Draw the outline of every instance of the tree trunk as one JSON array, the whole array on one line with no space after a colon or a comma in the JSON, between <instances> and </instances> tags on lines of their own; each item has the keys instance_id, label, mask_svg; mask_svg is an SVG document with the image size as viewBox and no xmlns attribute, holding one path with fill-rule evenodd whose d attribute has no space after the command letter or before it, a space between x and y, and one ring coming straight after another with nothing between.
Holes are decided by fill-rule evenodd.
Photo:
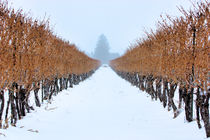
<instances>
[{"instance_id":1,"label":"tree trunk","mask_svg":"<svg viewBox=\"0 0 210 140\"><path fill-rule=\"evenodd\" d=\"M10 102L11 98L9 98L7 102L6 112L5 117L5 122L4 129L7 129L9 127L8 122L8 114Z\"/></svg>"},{"instance_id":2,"label":"tree trunk","mask_svg":"<svg viewBox=\"0 0 210 140\"><path fill-rule=\"evenodd\" d=\"M173 98L174 100L174 94L176 90L177 86L177 84L175 84L171 83L170 85L169 98L169 102L170 102L174 112L174 118L176 118L178 116L179 112L178 113L177 108L175 104Z\"/></svg>"},{"instance_id":3,"label":"tree trunk","mask_svg":"<svg viewBox=\"0 0 210 140\"><path fill-rule=\"evenodd\" d=\"M60 91L64 90L63 89L63 79L61 77L59 80L60 87Z\"/></svg>"},{"instance_id":4,"label":"tree trunk","mask_svg":"<svg viewBox=\"0 0 210 140\"><path fill-rule=\"evenodd\" d=\"M9 95L11 107L11 125L14 126L16 125L17 119L17 115L15 103L14 93L14 89L13 91L9 90Z\"/></svg>"},{"instance_id":5,"label":"tree trunk","mask_svg":"<svg viewBox=\"0 0 210 140\"><path fill-rule=\"evenodd\" d=\"M202 97L201 112L202 115L201 115L204 122L204 126L206 131L206 134L207 138L210 137L210 125L209 118L210 120L209 115L209 101L210 93L207 93L207 95L203 95Z\"/></svg>"},{"instance_id":6,"label":"tree trunk","mask_svg":"<svg viewBox=\"0 0 210 140\"><path fill-rule=\"evenodd\" d=\"M51 100L52 98L52 96L55 91L55 86L52 85L51 88L50 94L48 100Z\"/></svg>"},{"instance_id":7,"label":"tree trunk","mask_svg":"<svg viewBox=\"0 0 210 140\"><path fill-rule=\"evenodd\" d=\"M65 82L65 88L67 91L68 85L68 79L66 78L64 78Z\"/></svg>"},{"instance_id":8,"label":"tree trunk","mask_svg":"<svg viewBox=\"0 0 210 140\"><path fill-rule=\"evenodd\" d=\"M183 96L182 92L183 94L183 90L180 84L179 91L179 103L178 108L181 109L182 107L182 101Z\"/></svg>"},{"instance_id":9,"label":"tree trunk","mask_svg":"<svg viewBox=\"0 0 210 140\"><path fill-rule=\"evenodd\" d=\"M200 110L199 112L201 104L200 91L199 92L200 88L198 86L197 91L196 96L197 94L196 103L196 120L199 128L201 128L200 119Z\"/></svg>"},{"instance_id":10,"label":"tree trunk","mask_svg":"<svg viewBox=\"0 0 210 140\"><path fill-rule=\"evenodd\" d=\"M72 82L73 78L71 73L68 78L70 84L70 88L73 88L73 80Z\"/></svg>"},{"instance_id":11,"label":"tree trunk","mask_svg":"<svg viewBox=\"0 0 210 140\"><path fill-rule=\"evenodd\" d=\"M54 82L55 88L55 92L56 94L54 95L58 94L59 91L58 80L56 77Z\"/></svg>"},{"instance_id":12,"label":"tree trunk","mask_svg":"<svg viewBox=\"0 0 210 140\"><path fill-rule=\"evenodd\" d=\"M184 91L188 93L184 93L184 95L185 97L184 96L185 108L186 119L189 123L190 122L193 120L193 105L192 107L193 103L192 104L193 101L193 89L192 87L189 91L189 89Z\"/></svg>"},{"instance_id":13,"label":"tree trunk","mask_svg":"<svg viewBox=\"0 0 210 140\"><path fill-rule=\"evenodd\" d=\"M160 101L161 102L162 102L161 89L161 80L162 82L161 78L158 78L156 82L156 94Z\"/></svg>"},{"instance_id":14,"label":"tree trunk","mask_svg":"<svg viewBox=\"0 0 210 140\"><path fill-rule=\"evenodd\" d=\"M20 93L19 89L16 93L15 102L16 100L16 108L18 116L19 121L21 119L20 106L20 102L19 104L20 99L20 95L19 91Z\"/></svg>"},{"instance_id":15,"label":"tree trunk","mask_svg":"<svg viewBox=\"0 0 210 140\"><path fill-rule=\"evenodd\" d=\"M42 80L41 90L42 98L41 96L42 100L41 98L43 104L44 99L44 80Z\"/></svg>"},{"instance_id":16,"label":"tree trunk","mask_svg":"<svg viewBox=\"0 0 210 140\"><path fill-rule=\"evenodd\" d=\"M167 104L167 93L168 95L167 91L168 93L167 87L168 89L168 84L167 80L163 80L163 92L162 96L163 106L165 108Z\"/></svg>"},{"instance_id":17,"label":"tree trunk","mask_svg":"<svg viewBox=\"0 0 210 140\"><path fill-rule=\"evenodd\" d=\"M36 106L39 107L41 106L41 104L38 96L38 92L40 88L36 88L34 91L35 101Z\"/></svg>"},{"instance_id":18,"label":"tree trunk","mask_svg":"<svg viewBox=\"0 0 210 140\"><path fill-rule=\"evenodd\" d=\"M2 116L4 108L4 92L2 89L0 92L0 99L1 103L0 110L0 130L2 127L2 120L3 122Z\"/></svg>"},{"instance_id":19,"label":"tree trunk","mask_svg":"<svg viewBox=\"0 0 210 140\"><path fill-rule=\"evenodd\" d=\"M25 102L26 94L26 90L21 87L20 90L19 94L20 96L20 108L21 116L25 116L26 115L25 110Z\"/></svg>"}]
</instances>

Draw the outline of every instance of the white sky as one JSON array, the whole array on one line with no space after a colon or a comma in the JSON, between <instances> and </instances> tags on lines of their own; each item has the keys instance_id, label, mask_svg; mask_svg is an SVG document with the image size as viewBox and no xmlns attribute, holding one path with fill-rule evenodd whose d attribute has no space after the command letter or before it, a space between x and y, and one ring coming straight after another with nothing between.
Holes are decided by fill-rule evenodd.
<instances>
[{"instance_id":1,"label":"white sky","mask_svg":"<svg viewBox=\"0 0 210 140\"><path fill-rule=\"evenodd\" d=\"M131 42L132 44L135 40L142 37L145 29L155 28L155 24L160 18L160 14L167 13L174 16L181 15L176 6L182 5L184 7L188 9L191 5L189 0L9 0L9 1L15 9L22 8L26 12L30 11L31 16L40 18L45 16L50 17L51 25L53 26L56 33L63 38L71 42L76 44L80 50L90 53L94 50L97 41L100 34L105 34L108 39L112 52L118 52L121 54L125 52Z\"/></svg>"}]
</instances>

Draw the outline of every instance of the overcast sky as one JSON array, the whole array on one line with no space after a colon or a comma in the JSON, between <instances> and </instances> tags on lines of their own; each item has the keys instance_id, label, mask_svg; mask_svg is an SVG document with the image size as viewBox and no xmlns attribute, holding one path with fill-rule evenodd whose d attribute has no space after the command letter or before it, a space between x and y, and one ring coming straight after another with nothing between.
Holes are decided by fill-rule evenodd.
<instances>
[{"instance_id":1,"label":"overcast sky","mask_svg":"<svg viewBox=\"0 0 210 140\"><path fill-rule=\"evenodd\" d=\"M184 7L188 9L191 7L190 0L9 0L9 1L15 9L22 8L26 12L30 11L31 15L38 18L44 17L45 14L50 18L51 24L54 28L54 31L61 37L71 42L76 44L80 50L85 51L89 53L93 52L94 48L96 47L96 43L100 34L104 33L109 42L112 52L118 52L121 54L125 52L131 42L132 44L135 40L142 37L145 29L155 28L155 23L160 19L160 15L166 13L175 16L181 15L176 6L182 5Z\"/></svg>"}]
</instances>

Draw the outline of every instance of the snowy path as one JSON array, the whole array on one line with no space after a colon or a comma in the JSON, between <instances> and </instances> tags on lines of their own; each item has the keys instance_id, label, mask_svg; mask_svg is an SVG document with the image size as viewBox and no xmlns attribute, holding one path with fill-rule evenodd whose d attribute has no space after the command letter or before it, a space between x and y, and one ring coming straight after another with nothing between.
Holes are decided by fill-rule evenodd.
<instances>
[{"instance_id":1,"label":"snowy path","mask_svg":"<svg viewBox=\"0 0 210 140\"><path fill-rule=\"evenodd\" d=\"M102 67L89 79L83 82L71 89L64 91L54 98L54 101L46 107L46 105L41 108L37 108L35 112L29 114L22 120L18 122L17 126L18 128L11 127L7 130L0 130L0 133L6 134L6 137L0 136L0 140L48 140L107 140L200 140L205 139L205 134L204 129L198 130L195 122L191 123L186 123L184 120L184 112L174 121L172 112L167 112L158 101L154 102L136 87L132 87L129 83L119 77L108 67ZM28 131L30 129L39 131L37 132L39 133Z\"/></svg>"}]
</instances>

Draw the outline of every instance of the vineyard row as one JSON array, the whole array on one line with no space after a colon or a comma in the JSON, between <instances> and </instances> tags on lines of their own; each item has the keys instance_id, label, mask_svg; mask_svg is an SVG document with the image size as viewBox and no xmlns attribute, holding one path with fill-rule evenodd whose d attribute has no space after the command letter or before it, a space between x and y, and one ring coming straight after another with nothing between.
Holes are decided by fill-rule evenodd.
<instances>
[{"instance_id":1,"label":"vineyard row","mask_svg":"<svg viewBox=\"0 0 210 140\"><path fill-rule=\"evenodd\" d=\"M162 102L164 107L168 106L168 110L174 109L174 117L178 117L183 104L184 105L186 120L190 122L193 121L193 113L195 109L196 120L199 128L201 128L201 120L203 121L207 137L210 137L209 107L210 87L210 73L209 69L210 67L209 62L210 58L209 31L210 22L209 7L210 4L207 0L196 4L194 4L194 8L188 11L181 7L178 9L184 14L181 17L173 18L168 15L160 21L158 23L156 31L146 32L146 37L138 40L135 44L131 46L129 50L121 57L111 61L110 64L113 69L122 77L138 87L142 90L147 92L154 99L158 99ZM178 91L179 97L179 102L177 106L174 100L175 91Z\"/></svg>"},{"instance_id":2,"label":"vineyard row","mask_svg":"<svg viewBox=\"0 0 210 140\"><path fill-rule=\"evenodd\" d=\"M9 124L15 126L18 119L20 119L33 109L29 102L29 98L32 93L34 93L35 102L36 106L41 106L41 102L45 100L49 100L60 91L68 87L72 87L90 76L100 66L100 62L89 57L78 50L74 44L71 44L55 35L50 28L48 20L40 20L34 19L23 13L21 8L16 11L12 8L9 7L7 1L0 1L0 128L8 128Z\"/></svg>"}]
</instances>

